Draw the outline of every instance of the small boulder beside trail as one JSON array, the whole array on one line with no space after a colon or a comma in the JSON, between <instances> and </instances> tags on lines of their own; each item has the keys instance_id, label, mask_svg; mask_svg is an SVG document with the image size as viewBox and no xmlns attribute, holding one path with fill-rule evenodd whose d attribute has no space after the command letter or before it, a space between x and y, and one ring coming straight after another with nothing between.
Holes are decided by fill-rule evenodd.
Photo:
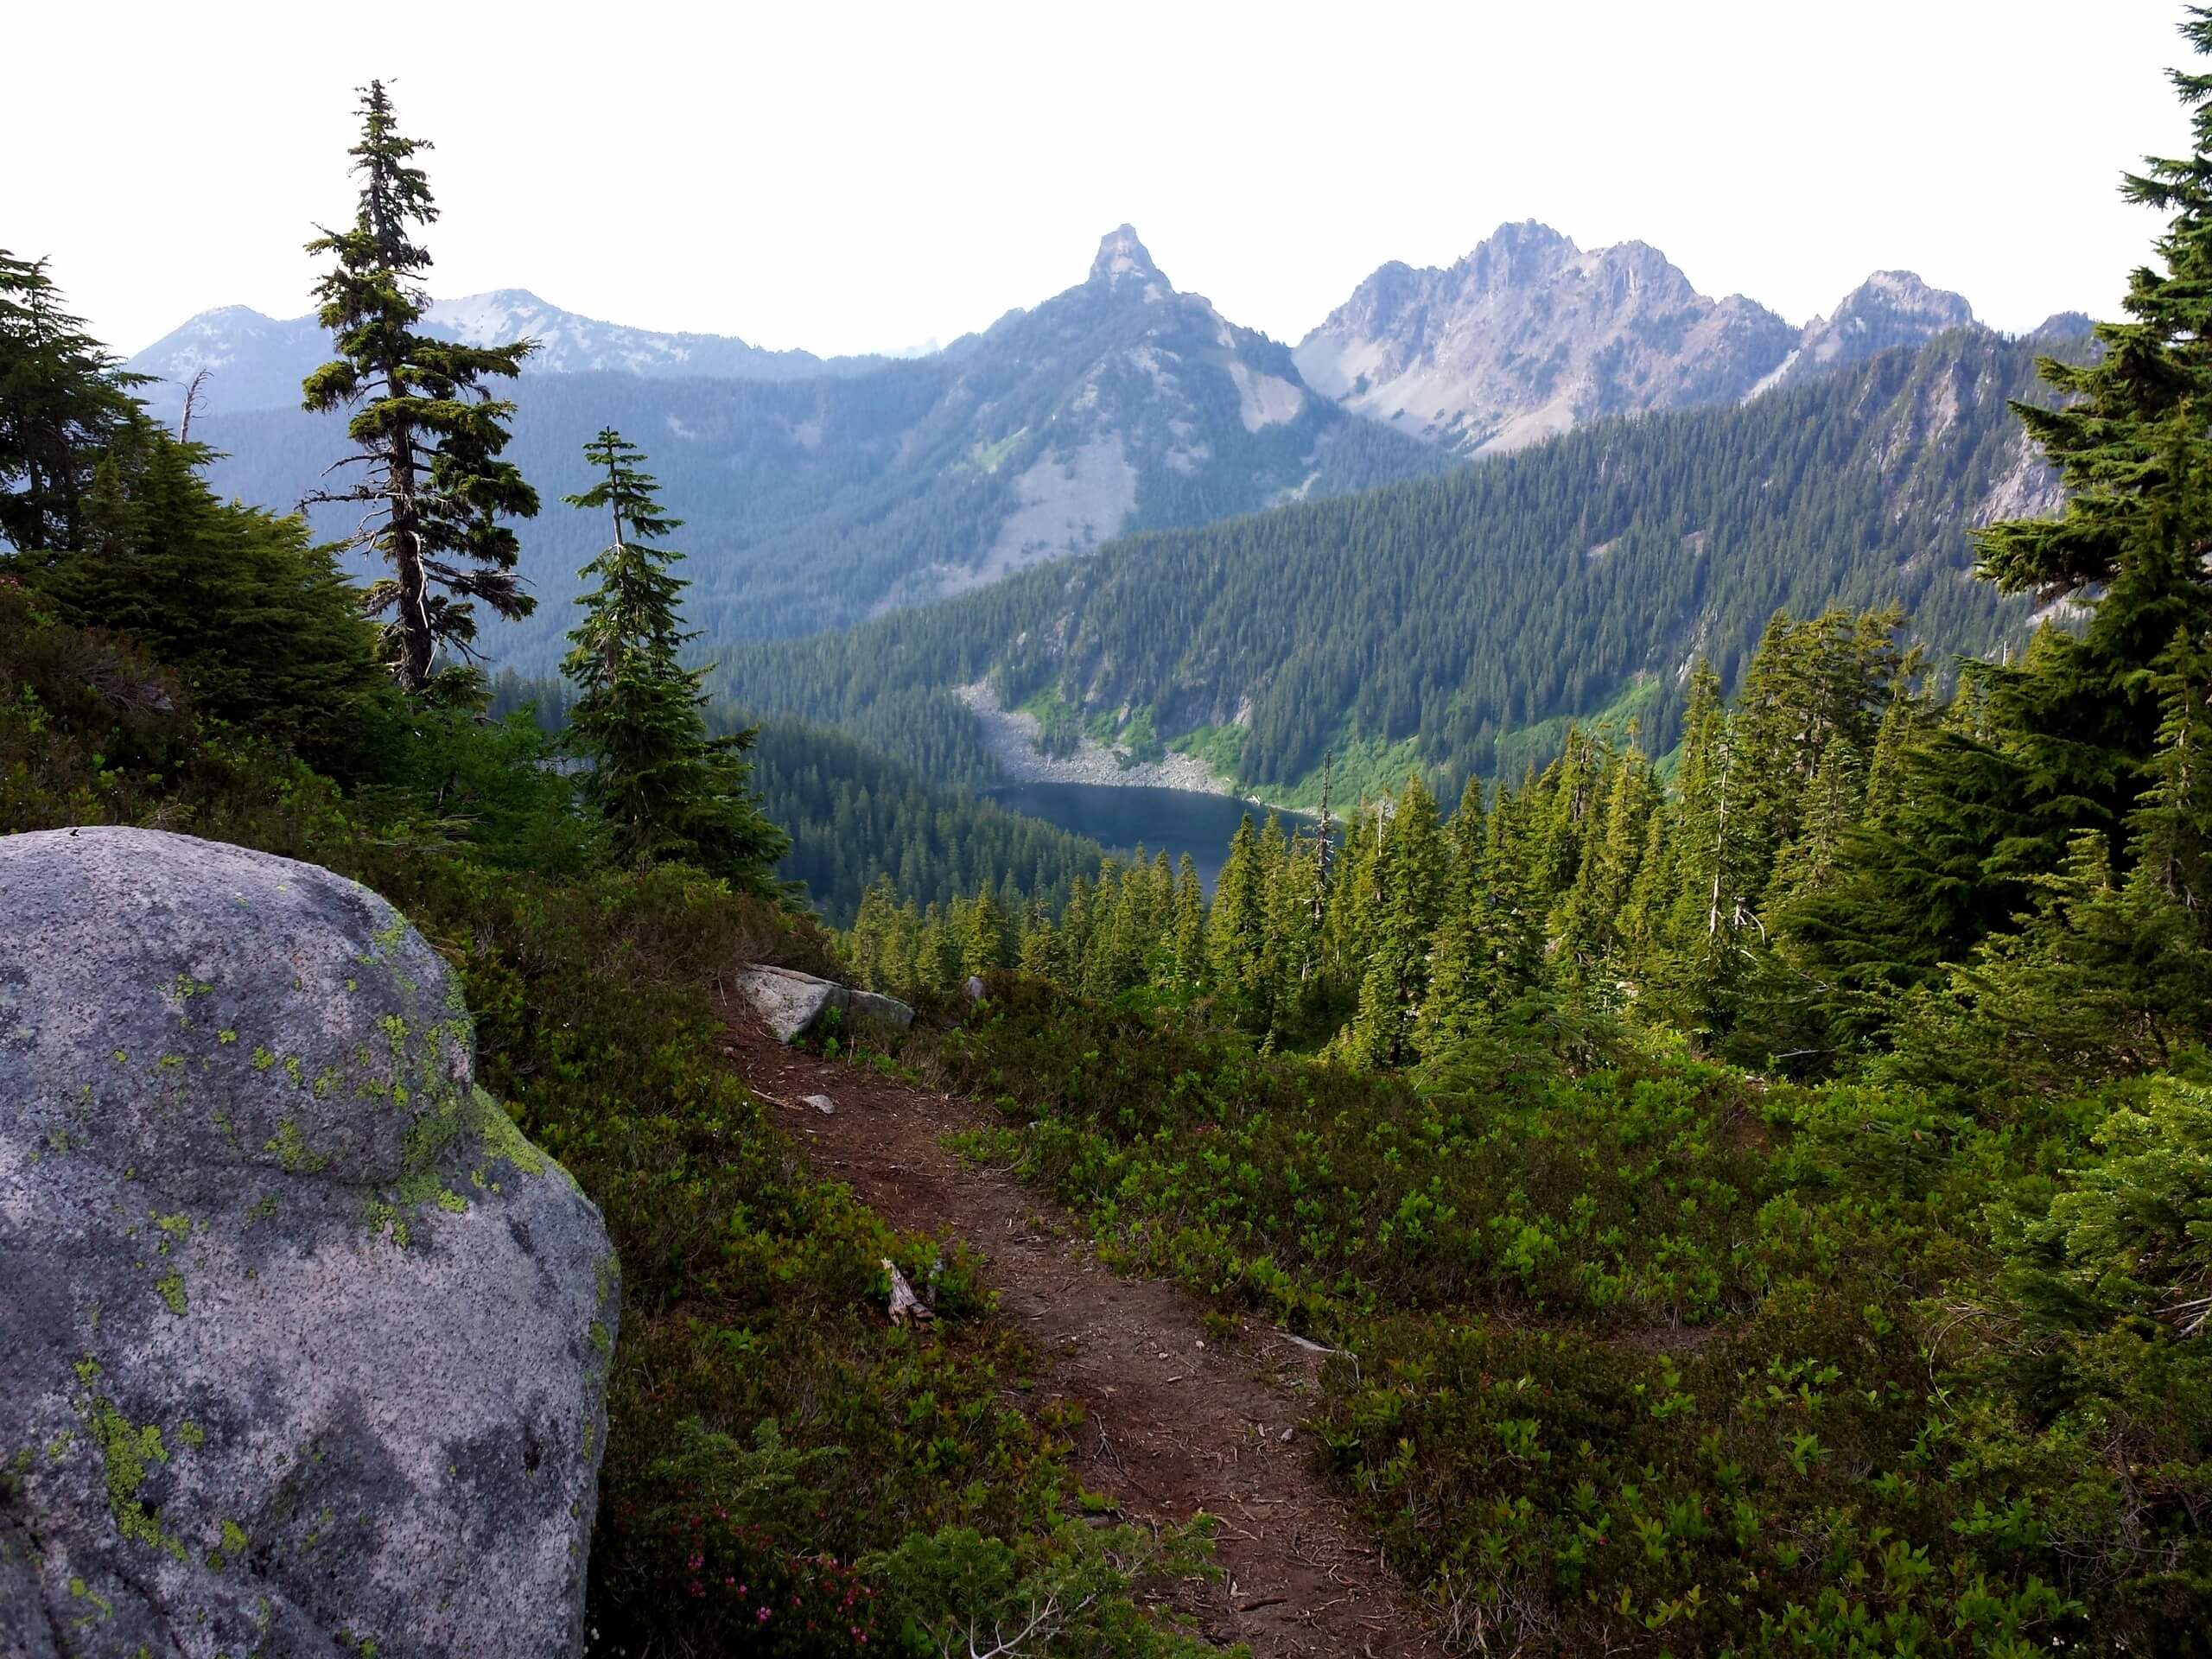
<instances>
[{"instance_id":1,"label":"small boulder beside trail","mask_svg":"<svg viewBox=\"0 0 2212 1659\"><path fill-rule=\"evenodd\" d=\"M738 988L780 1042L791 1043L811 1029L827 1010L836 1008L849 1018L876 1020L903 1029L912 1022L914 1009L897 999L854 988L796 970L762 964L750 964L740 970Z\"/></svg>"}]
</instances>

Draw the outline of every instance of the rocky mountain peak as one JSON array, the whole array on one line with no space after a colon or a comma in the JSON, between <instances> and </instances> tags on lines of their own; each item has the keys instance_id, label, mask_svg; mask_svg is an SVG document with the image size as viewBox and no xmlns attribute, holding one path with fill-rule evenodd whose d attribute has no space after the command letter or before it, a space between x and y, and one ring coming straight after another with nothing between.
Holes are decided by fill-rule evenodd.
<instances>
[{"instance_id":1,"label":"rocky mountain peak","mask_svg":"<svg viewBox=\"0 0 2212 1659\"><path fill-rule=\"evenodd\" d=\"M1531 219L1503 224L1447 270L1383 265L1296 349L1296 363L1309 385L1370 417L1464 452L1510 449L1567 429L1593 416L1678 406L1740 396L1787 353L1796 332L1773 314L1741 299L1707 299L1656 247L1632 241L1587 251L1550 226Z\"/></svg>"},{"instance_id":2,"label":"rocky mountain peak","mask_svg":"<svg viewBox=\"0 0 2212 1659\"><path fill-rule=\"evenodd\" d=\"M1967 301L1904 270L1879 270L1802 330L1743 295L1708 298L1656 246L1637 240L1585 250L1563 232L1534 219L1503 223L1446 270L1382 264L1297 346L1295 362L1309 385L1370 418L1463 453L1503 452L1539 441L1598 416L1732 401L1976 322Z\"/></svg>"},{"instance_id":3,"label":"rocky mountain peak","mask_svg":"<svg viewBox=\"0 0 2212 1659\"><path fill-rule=\"evenodd\" d=\"M1131 225L1124 223L1103 237L1089 275L1089 282L1116 286L1132 281L1141 283L1158 283L1166 288L1169 285Z\"/></svg>"},{"instance_id":4,"label":"rocky mountain peak","mask_svg":"<svg viewBox=\"0 0 2212 1659\"><path fill-rule=\"evenodd\" d=\"M1797 348L1770 379L1787 380L1845 366L1895 346L1916 345L1948 329L1974 325L1973 308L1962 296L1930 286L1915 272L1885 269L1876 271L1844 297L1828 316L1814 318L1804 328Z\"/></svg>"},{"instance_id":5,"label":"rocky mountain peak","mask_svg":"<svg viewBox=\"0 0 2212 1659\"><path fill-rule=\"evenodd\" d=\"M1961 295L1932 287L1916 273L1907 270L1877 270L1840 302L1830 326L1853 326L1855 319L1872 327L1881 319L1906 319L1936 329L1969 325L1975 321L1972 307Z\"/></svg>"}]
</instances>

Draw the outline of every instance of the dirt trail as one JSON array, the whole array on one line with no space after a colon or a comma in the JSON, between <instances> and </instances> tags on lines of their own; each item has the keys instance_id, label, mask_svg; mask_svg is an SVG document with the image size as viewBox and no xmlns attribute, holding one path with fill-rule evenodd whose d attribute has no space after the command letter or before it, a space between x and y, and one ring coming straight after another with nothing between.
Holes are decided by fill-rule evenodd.
<instances>
[{"instance_id":1,"label":"dirt trail","mask_svg":"<svg viewBox=\"0 0 2212 1659\"><path fill-rule=\"evenodd\" d=\"M1211 1641L1249 1643L1256 1659L1428 1659L1445 1651L1415 1619L1392 1574L1348 1529L1342 1506L1311 1468L1312 1435L1298 1426L1314 1397L1317 1353L1257 1325L1226 1347L1205 1338L1198 1301L1173 1284L1116 1276L1098 1263L1070 1217L1010 1176L964 1166L941 1146L944 1135L986 1122L982 1109L779 1045L741 1003L725 1002L729 1058L823 1173L845 1182L895 1225L925 1233L945 1229L987 1255L987 1280L1040 1355L1039 1390L1078 1401L1085 1410L1073 1461L1084 1487L1109 1494L1131 1520L1180 1522L1199 1509L1223 1518L1215 1557L1226 1576L1182 1603ZM827 1116L803 1101L812 1093L830 1096L837 1109Z\"/></svg>"}]
</instances>

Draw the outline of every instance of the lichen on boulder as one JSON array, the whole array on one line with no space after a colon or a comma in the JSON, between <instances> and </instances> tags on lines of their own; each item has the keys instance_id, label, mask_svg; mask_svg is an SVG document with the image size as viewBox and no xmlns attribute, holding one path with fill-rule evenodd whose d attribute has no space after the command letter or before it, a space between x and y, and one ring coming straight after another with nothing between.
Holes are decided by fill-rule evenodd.
<instances>
[{"instance_id":1,"label":"lichen on boulder","mask_svg":"<svg viewBox=\"0 0 2212 1659\"><path fill-rule=\"evenodd\" d=\"M0 837L0 1650L39 1654L541 1655L577 1652L620 1274L597 1210L475 1083L473 1025L448 964L375 893L317 867L160 831L92 828Z\"/></svg>"}]
</instances>

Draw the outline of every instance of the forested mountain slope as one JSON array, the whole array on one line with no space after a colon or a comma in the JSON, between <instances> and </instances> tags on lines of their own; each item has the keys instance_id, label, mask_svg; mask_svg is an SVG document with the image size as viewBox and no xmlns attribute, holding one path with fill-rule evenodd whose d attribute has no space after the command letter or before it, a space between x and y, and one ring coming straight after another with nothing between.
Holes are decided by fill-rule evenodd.
<instances>
[{"instance_id":1,"label":"forested mountain slope","mask_svg":"<svg viewBox=\"0 0 2212 1659\"><path fill-rule=\"evenodd\" d=\"M1127 226L1105 238L1086 282L928 359L798 378L671 378L662 359L649 374L575 349L570 373L525 373L515 385L511 458L546 491L546 510L521 527L523 575L540 602L536 616L486 635L486 649L524 672L544 671L558 659L578 569L599 547L600 525L553 504L558 494L582 487L579 446L606 425L632 435L684 520L690 620L715 641L765 639L858 622L884 607L954 591L1140 530L1195 524L1294 498L1325 495L1441 470L1451 462L1431 448L1357 419L1304 387L1286 347L1227 321L1201 296L1177 293ZM210 480L244 500L289 511L345 450L342 418L301 413L295 385L288 407L213 413L193 431L226 454ZM317 528L336 537L353 525L334 514Z\"/></svg>"},{"instance_id":2,"label":"forested mountain slope","mask_svg":"<svg viewBox=\"0 0 2212 1659\"><path fill-rule=\"evenodd\" d=\"M1969 525L2050 509L2058 495L2005 406L2007 398L2037 396L2033 358L2053 340L2013 341L1967 329L1745 404L1604 423L1529 452L1442 476L1191 531L1128 538L1096 556L852 632L728 655L715 684L732 701L846 726L896 753L928 753L982 775L957 738L964 715L951 690L990 675L1008 703L1046 691L1125 728L1141 715L1161 738L1188 737L1252 787L1296 785L1331 752L1371 751L1409 740L1441 783L1543 757L1566 717L1635 711L1647 735L1676 728L1691 663L1702 653L1729 685L1772 612L1902 601L1938 652L1986 653L2027 625L2030 607L1970 579Z\"/></svg>"}]
</instances>

